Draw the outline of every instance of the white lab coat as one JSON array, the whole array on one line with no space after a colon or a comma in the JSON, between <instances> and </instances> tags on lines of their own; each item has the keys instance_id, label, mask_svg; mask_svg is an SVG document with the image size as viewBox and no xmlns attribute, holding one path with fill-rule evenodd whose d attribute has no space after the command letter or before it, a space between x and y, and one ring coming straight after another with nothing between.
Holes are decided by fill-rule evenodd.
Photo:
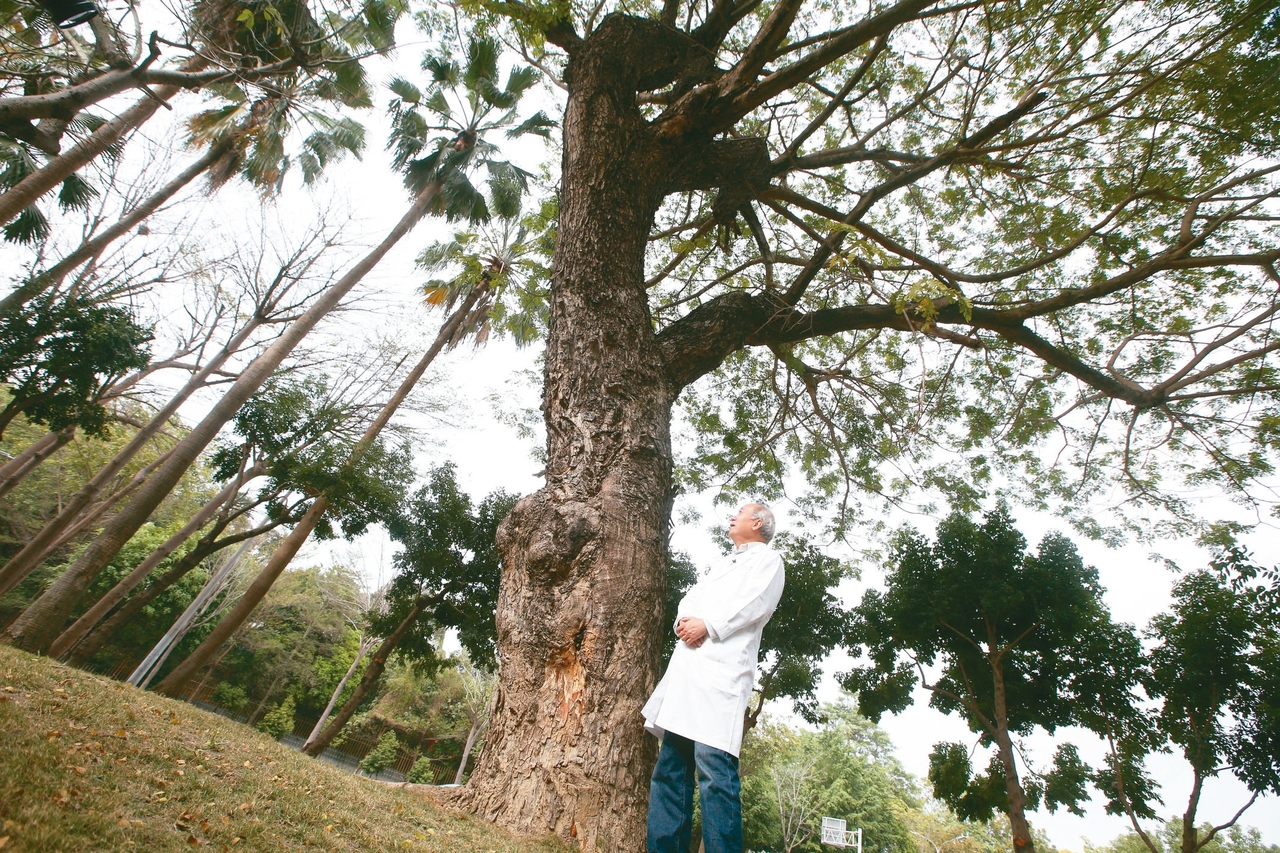
<instances>
[{"instance_id":1,"label":"white lab coat","mask_svg":"<svg viewBox=\"0 0 1280 853\"><path fill-rule=\"evenodd\" d=\"M642 710L646 730L660 738L666 730L737 756L740 752L745 711L753 688L762 631L778 604L784 586L784 567L780 556L765 543L749 542L739 547L692 587L680 602L676 620L686 616L704 619L709 637L695 650L678 640L665 674Z\"/></svg>"}]
</instances>

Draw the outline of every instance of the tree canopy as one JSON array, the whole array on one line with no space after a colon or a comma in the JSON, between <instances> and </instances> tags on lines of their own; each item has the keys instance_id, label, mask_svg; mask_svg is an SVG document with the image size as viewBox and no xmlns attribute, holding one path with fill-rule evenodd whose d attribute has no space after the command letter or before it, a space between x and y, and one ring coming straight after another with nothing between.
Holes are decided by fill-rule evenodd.
<instances>
[{"instance_id":1,"label":"tree canopy","mask_svg":"<svg viewBox=\"0 0 1280 853\"><path fill-rule=\"evenodd\" d=\"M931 758L930 777L935 794L965 819L989 820L996 809L1010 815L1016 847L1034 844L1023 812L1036 808L1043 796L1050 808L1078 808L1086 778L1074 746L1060 745L1053 770L1042 780L1019 770L1012 738L1040 728L1051 733L1072 723L1088 725L1108 710L1118 715L1131 712L1133 701L1127 690L1136 683L1141 649L1131 627L1113 624L1102 600L1096 569L1084 565L1071 541L1058 533L1046 536L1035 553L1028 552L1005 507L987 513L980 524L957 512L939 524L936 543L907 528L896 539L884 592L869 590L856 608L851 638L871 660L842 677L846 688L857 692L859 708L872 719L907 708L917 683L931 692L931 706L962 717L983 743L996 747L985 772L973 777L968 744L938 744Z\"/></svg>"}]
</instances>

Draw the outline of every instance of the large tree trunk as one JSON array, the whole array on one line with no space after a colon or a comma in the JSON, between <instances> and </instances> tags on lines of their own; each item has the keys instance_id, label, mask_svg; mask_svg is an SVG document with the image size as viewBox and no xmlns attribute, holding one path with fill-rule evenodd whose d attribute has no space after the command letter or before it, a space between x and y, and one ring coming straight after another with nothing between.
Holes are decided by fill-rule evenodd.
<instances>
[{"instance_id":1,"label":"large tree trunk","mask_svg":"<svg viewBox=\"0 0 1280 853\"><path fill-rule=\"evenodd\" d=\"M545 365L543 406L548 438L547 486L518 503L497 533L504 568L497 614L499 684L484 751L459 802L482 816L521 833L554 832L587 850L634 851L644 848L647 786L658 743L643 731L640 710L656 683L669 517L673 493L669 422L674 393L657 348L644 283L644 254L647 236L673 164L635 107L638 72L650 58L644 42L633 40L627 29L644 23L611 15L574 56L567 71L570 93L564 128L563 180Z\"/></svg>"},{"instance_id":2,"label":"large tree trunk","mask_svg":"<svg viewBox=\"0 0 1280 853\"><path fill-rule=\"evenodd\" d=\"M434 183L418 195L411 207L383 241L334 284L277 338L270 347L250 363L203 420L178 442L165 464L153 475L124 510L113 518L74 564L6 630L0 639L31 652L43 652L63 629L67 619L89 585L160 504L221 429L274 372L294 348L317 325L415 224L424 216L439 189Z\"/></svg>"}]
</instances>

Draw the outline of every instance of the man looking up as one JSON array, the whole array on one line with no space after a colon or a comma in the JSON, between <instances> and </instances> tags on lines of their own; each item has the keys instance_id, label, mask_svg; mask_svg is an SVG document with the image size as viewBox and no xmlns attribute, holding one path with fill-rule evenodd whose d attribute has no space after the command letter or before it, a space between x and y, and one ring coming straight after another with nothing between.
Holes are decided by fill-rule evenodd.
<instances>
[{"instance_id":1,"label":"man looking up","mask_svg":"<svg viewBox=\"0 0 1280 853\"><path fill-rule=\"evenodd\" d=\"M776 529L773 513L761 503L744 504L730 520L728 532L735 548L685 595L680 603L674 628L679 639L666 672L642 711L646 729L663 740L651 781L648 821L648 853L689 853L695 777L700 791L703 842L705 853L741 853L743 844L738 759L743 734L744 716L754 683L762 631L778 604L784 586L784 567L780 557L768 544Z\"/></svg>"}]
</instances>

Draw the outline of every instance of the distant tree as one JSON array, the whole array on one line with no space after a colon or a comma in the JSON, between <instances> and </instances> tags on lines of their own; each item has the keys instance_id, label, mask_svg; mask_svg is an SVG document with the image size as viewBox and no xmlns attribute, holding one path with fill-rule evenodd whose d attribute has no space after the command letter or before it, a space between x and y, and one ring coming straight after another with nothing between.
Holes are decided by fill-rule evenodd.
<instances>
[{"instance_id":1,"label":"distant tree","mask_svg":"<svg viewBox=\"0 0 1280 853\"><path fill-rule=\"evenodd\" d=\"M255 726L261 731L276 739L293 732L296 706L292 695L288 694L278 705L269 712Z\"/></svg>"},{"instance_id":2,"label":"distant tree","mask_svg":"<svg viewBox=\"0 0 1280 853\"><path fill-rule=\"evenodd\" d=\"M774 541L774 546L782 552L786 569L786 584L779 604L762 635L760 651L761 664L754 696L754 707L749 707L746 716L746 728L754 726L765 703L776 698L790 698L797 713L813 724L819 721L816 691L822 671L821 663L834 649L845 641L850 628L850 614L836 596L836 588L842 580L857 575L851 566L818 550L810 541L782 533Z\"/></svg>"},{"instance_id":3,"label":"distant tree","mask_svg":"<svg viewBox=\"0 0 1280 853\"><path fill-rule=\"evenodd\" d=\"M1263 792L1280 793L1280 571L1259 568L1245 551L1235 546L1224 550L1207 568L1189 572L1174 586L1172 608L1153 619L1146 633L1154 645L1148 653L1140 676L1147 695L1158 704L1153 713L1135 719L1127 715L1102 719L1111 749L1110 765L1092 775L1095 783L1108 798L1107 811L1128 816L1136 834L1151 853L1194 853L1206 849L1239 820ZM1155 784L1144 772L1142 757L1169 745L1175 747L1192 767L1192 789L1174 834L1162 843L1138 819L1155 817ZM1205 827L1198 824L1204 782L1228 772L1248 788L1251 798L1222 823Z\"/></svg>"},{"instance_id":4,"label":"distant tree","mask_svg":"<svg viewBox=\"0 0 1280 853\"><path fill-rule=\"evenodd\" d=\"M776 722L766 722L751 731L744 740L741 768L743 780L744 841L748 848L819 853L822 817L844 818L850 828L862 828L864 849L911 853L916 849L902 815L917 803L911 779L897 763L886 735L858 713L847 701L821 707L821 724L817 731L798 730Z\"/></svg>"},{"instance_id":5,"label":"distant tree","mask_svg":"<svg viewBox=\"0 0 1280 853\"><path fill-rule=\"evenodd\" d=\"M1095 568L1085 567L1069 538L1054 533L1045 537L1036 553L1029 553L1005 506L987 513L981 524L955 512L939 525L936 544L908 528L895 537L885 591L869 590L856 610L851 641L871 661L841 677L845 687L858 695L859 708L871 719L909 707L916 683L932 693L931 706L962 717L983 744L996 746L986 770L974 775L966 744L938 744L931 757L929 774L935 795L965 819L986 821L998 810L1009 815L1015 851L1036 849L1025 815L1045 798L1052 809L1064 805L1075 810L1083 795L1087 772L1070 744L1062 746L1046 779L1028 778L1015 760L1014 737L1039 728L1049 732L1084 720L1101 705L1126 714L1138 668L1139 644L1131 628L1111 623ZM929 682L925 669L936 665L941 672Z\"/></svg>"},{"instance_id":6,"label":"distant tree","mask_svg":"<svg viewBox=\"0 0 1280 853\"><path fill-rule=\"evenodd\" d=\"M1183 832L1182 819L1174 817L1168 820L1143 837L1132 831L1123 833L1104 845L1085 844L1085 853L1148 853L1153 847L1161 853L1173 853L1181 848ZM1218 832L1201 848L1206 853L1280 853L1280 845L1263 843L1260 832L1255 828L1237 824L1225 830ZM1213 830L1212 825L1205 824L1199 827L1199 832L1206 836Z\"/></svg>"},{"instance_id":7,"label":"distant tree","mask_svg":"<svg viewBox=\"0 0 1280 853\"><path fill-rule=\"evenodd\" d=\"M989 823L961 820L942 801L928 797L920 808L908 810L905 817L909 832L916 842L918 853L1000 853L1008 848L1008 841Z\"/></svg>"},{"instance_id":8,"label":"distant tree","mask_svg":"<svg viewBox=\"0 0 1280 853\"><path fill-rule=\"evenodd\" d=\"M400 746L395 731L386 731L381 736L376 745L361 761L359 765L360 770L370 775L376 775L393 764L398 754Z\"/></svg>"},{"instance_id":9,"label":"distant tree","mask_svg":"<svg viewBox=\"0 0 1280 853\"><path fill-rule=\"evenodd\" d=\"M320 755L360 706L373 693L393 651L430 670L444 662L438 646L438 630L454 627L471 660L480 665L494 665L495 626L494 621L501 568L495 543L496 527L516 499L501 491L490 494L476 508L460 488L452 464L433 469L428 481L388 523L388 530L404 549L394 557L398 572L385 593L386 609L371 616L370 630L383 638L355 690L325 729L305 748L309 755Z\"/></svg>"}]
</instances>

